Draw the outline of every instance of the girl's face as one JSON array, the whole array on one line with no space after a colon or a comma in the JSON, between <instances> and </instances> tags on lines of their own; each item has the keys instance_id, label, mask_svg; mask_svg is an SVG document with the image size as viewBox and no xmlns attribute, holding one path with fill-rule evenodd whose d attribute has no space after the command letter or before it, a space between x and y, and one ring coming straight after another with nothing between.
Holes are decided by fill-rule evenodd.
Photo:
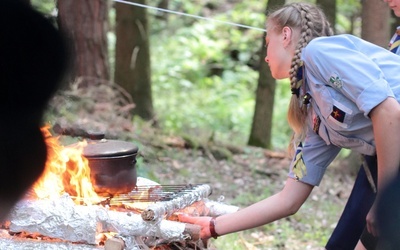
<instances>
[{"instance_id":1,"label":"girl's face","mask_svg":"<svg viewBox=\"0 0 400 250\"><path fill-rule=\"evenodd\" d=\"M393 11L396 16L399 17L400 17L400 0L384 0Z\"/></svg>"},{"instance_id":2,"label":"girl's face","mask_svg":"<svg viewBox=\"0 0 400 250\"><path fill-rule=\"evenodd\" d=\"M294 45L291 41L293 33L290 27L284 27L281 32L273 29L274 28L267 29L266 41L267 51L266 55L265 60L269 65L272 77L276 79L283 79L289 77L289 72L291 67L291 63L294 53Z\"/></svg>"}]
</instances>

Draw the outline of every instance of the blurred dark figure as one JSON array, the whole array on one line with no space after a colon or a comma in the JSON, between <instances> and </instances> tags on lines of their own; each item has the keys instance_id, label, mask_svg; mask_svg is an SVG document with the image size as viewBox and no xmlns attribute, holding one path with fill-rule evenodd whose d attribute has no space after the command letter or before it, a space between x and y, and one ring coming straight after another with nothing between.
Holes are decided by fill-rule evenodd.
<instances>
[{"instance_id":1,"label":"blurred dark figure","mask_svg":"<svg viewBox=\"0 0 400 250\"><path fill-rule=\"evenodd\" d=\"M14 0L0 0L0 116L0 221L3 220L10 210L40 175L44 168L47 152L43 136L40 130L43 115L49 100L61 83L69 61L66 43L61 33L43 16L24 1Z\"/></svg>"},{"instance_id":2,"label":"blurred dark figure","mask_svg":"<svg viewBox=\"0 0 400 250\"><path fill-rule=\"evenodd\" d=\"M381 197L378 202L377 209L377 217L378 225L380 236L378 245L377 249L382 250L395 250L399 249L400 245L400 176L394 179L382 193Z\"/></svg>"}]
</instances>

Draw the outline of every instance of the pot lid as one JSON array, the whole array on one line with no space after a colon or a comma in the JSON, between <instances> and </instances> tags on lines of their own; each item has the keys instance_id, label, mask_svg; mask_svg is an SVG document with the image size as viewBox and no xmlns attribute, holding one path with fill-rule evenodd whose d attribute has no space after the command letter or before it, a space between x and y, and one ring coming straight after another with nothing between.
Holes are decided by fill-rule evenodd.
<instances>
[{"instance_id":1,"label":"pot lid","mask_svg":"<svg viewBox=\"0 0 400 250\"><path fill-rule=\"evenodd\" d=\"M139 148L134 144L129 142L116 140L100 139L102 140L88 140L88 143L83 150L83 156L88 157L100 157L119 156L123 156L127 155L136 154Z\"/></svg>"}]
</instances>

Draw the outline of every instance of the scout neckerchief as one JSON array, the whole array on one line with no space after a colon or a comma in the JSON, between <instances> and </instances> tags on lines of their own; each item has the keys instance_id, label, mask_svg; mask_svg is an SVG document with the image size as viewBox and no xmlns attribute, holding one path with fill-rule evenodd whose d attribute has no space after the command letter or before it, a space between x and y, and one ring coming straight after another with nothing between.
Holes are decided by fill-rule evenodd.
<instances>
[{"instance_id":1,"label":"scout neckerchief","mask_svg":"<svg viewBox=\"0 0 400 250\"><path fill-rule=\"evenodd\" d=\"M307 174L307 170L303 159L303 155L302 153L303 147L301 141L297 147L294 160L292 171L294 173L296 180L303 178L303 176Z\"/></svg>"},{"instance_id":2,"label":"scout neckerchief","mask_svg":"<svg viewBox=\"0 0 400 250\"><path fill-rule=\"evenodd\" d=\"M305 91L306 87L306 78L304 77L305 73L305 68L302 61L300 68L299 66L296 77L297 78L297 82L294 88L292 88L292 94L295 94L298 98L300 95L300 88L303 87L303 91L304 95L302 99L302 110L306 110L307 105L310 103L311 95ZM303 153L302 155L303 146L301 142L300 142L297 147L295 154L292 171L294 173L296 180L303 178L303 176L307 174L307 170L303 159Z\"/></svg>"},{"instance_id":3,"label":"scout neckerchief","mask_svg":"<svg viewBox=\"0 0 400 250\"><path fill-rule=\"evenodd\" d=\"M301 62L296 75L297 81L296 83L291 89L292 94L295 94L299 99L300 93L300 88L303 87L304 94L303 98L302 103L303 106L307 106L310 102L311 96L309 93L305 93L306 83L306 78L303 79L305 72L305 68L303 64L303 62Z\"/></svg>"},{"instance_id":4,"label":"scout neckerchief","mask_svg":"<svg viewBox=\"0 0 400 250\"><path fill-rule=\"evenodd\" d=\"M398 48L399 50L400 40L400 26L398 27L397 28L397 29L395 33L391 39L389 45L389 50L394 53L397 53Z\"/></svg>"}]
</instances>

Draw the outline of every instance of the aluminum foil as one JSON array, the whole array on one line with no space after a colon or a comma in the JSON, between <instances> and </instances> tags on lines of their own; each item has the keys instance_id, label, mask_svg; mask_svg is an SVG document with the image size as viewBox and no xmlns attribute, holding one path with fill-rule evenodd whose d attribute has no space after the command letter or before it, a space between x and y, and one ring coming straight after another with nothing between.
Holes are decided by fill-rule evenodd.
<instances>
[{"instance_id":1,"label":"aluminum foil","mask_svg":"<svg viewBox=\"0 0 400 250\"><path fill-rule=\"evenodd\" d=\"M87 245L80 244L64 243L58 243L44 242L46 241L40 242L36 242L25 240L27 241L15 240L8 240L0 239L0 249L24 250L38 250L36 249L45 250L90 250L105 249L102 247L98 247Z\"/></svg>"},{"instance_id":2,"label":"aluminum foil","mask_svg":"<svg viewBox=\"0 0 400 250\"><path fill-rule=\"evenodd\" d=\"M67 242L51 242L43 240L37 240L21 238L11 237L6 230L1 230L0 237L0 249L4 250L8 249L17 250L38 250L36 249L45 250L100 250L105 249L102 247L82 244L75 244Z\"/></svg>"},{"instance_id":3,"label":"aluminum foil","mask_svg":"<svg viewBox=\"0 0 400 250\"><path fill-rule=\"evenodd\" d=\"M24 231L30 233L38 233L53 238L62 239L68 241L92 244L96 244L97 222L97 206L81 206L75 205L69 195L62 195L59 199L47 200L24 200L18 203L11 213L9 218L10 220L10 232L19 232Z\"/></svg>"},{"instance_id":4,"label":"aluminum foil","mask_svg":"<svg viewBox=\"0 0 400 250\"><path fill-rule=\"evenodd\" d=\"M209 216L215 217L223 215L233 213L239 210L239 207L237 206L229 205L221 202L204 199L206 207L209 209Z\"/></svg>"},{"instance_id":5,"label":"aluminum foil","mask_svg":"<svg viewBox=\"0 0 400 250\"><path fill-rule=\"evenodd\" d=\"M108 211L101 220L102 228L102 232L112 231L110 232L115 232L122 236L154 236L170 241L179 241L187 239L189 236L184 234L185 228L186 227L184 223L173 221L163 220L156 222L148 222L144 221L139 214L128 213L122 212L112 211Z\"/></svg>"},{"instance_id":6,"label":"aluminum foil","mask_svg":"<svg viewBox=\"0 0 400 250\"><path fill-rule=\"evenodd\" d=\"M42 235L67 241L91 244L96 244L96 236L98 233L113 232L123 236L152 236L162 238L169 241L184 240L190 236L184 234L186 224L174 221L162 220L155 222L149 222L143 221L142 217L138 214L127 212L112 211L100 206L84 206L76 205L68 195L64 195L58 199L48 200L23 201L17 204L10 216L10 225L9 227L11 232L19 232L38 233Z\"/></svg>"}]
</instances>

